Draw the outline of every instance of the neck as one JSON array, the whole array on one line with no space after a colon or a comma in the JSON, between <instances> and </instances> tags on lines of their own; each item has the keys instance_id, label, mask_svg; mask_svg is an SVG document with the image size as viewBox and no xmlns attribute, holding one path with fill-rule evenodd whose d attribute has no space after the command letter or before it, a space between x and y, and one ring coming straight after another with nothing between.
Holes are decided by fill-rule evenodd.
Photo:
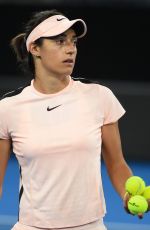
<instances>
[{"instance_id":1,"label":"neck","mask_svg":"<svg viewBox=\"0 0 150 230\"><path fill-rule=\"evenodd\" d=\"M69 76L65 76L64 78L64 76L58 77L47 76L44 78L45 77L40 78L37 74L36 76L33 84L35 88L35 89L42 93L47 94L51 94L56 93L64 89L69 83L70 78Z\"/></svg>"}]
</instances>

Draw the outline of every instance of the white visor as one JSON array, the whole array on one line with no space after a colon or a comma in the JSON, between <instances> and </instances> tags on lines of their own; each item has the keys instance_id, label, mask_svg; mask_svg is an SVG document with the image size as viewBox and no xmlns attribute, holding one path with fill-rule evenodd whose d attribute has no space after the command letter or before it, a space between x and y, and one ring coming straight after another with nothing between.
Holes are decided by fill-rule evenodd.
<instances>
[{"instance_id":1,"label":"white visor","mask_svg":"<svg viewBox=\"0 0 150 230\"><path fill-rule=\"evenodd\" d=\"M26 46L28 51L30 50L30 46L33 42L42 37L51 37L59 35L63 33L68 30L68 29L74 25L75 25L75 31L77 35L78 39L79 38L83 37L86 33L87 31L87 27L85 23L82 19L69 20L69 19L62 15L55 15L48 18L42 22L36 27L32 30L28 37L26 42Z\"/></svg>"}]
</instances>

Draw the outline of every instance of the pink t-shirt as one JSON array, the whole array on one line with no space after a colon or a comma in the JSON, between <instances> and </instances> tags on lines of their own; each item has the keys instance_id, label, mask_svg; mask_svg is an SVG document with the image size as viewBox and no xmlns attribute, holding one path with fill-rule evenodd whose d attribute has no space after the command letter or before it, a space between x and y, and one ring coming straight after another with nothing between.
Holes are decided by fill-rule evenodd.
<instances>
[{"instance_id":1,"label":"pink t-shirt","mask_svg":"<svg viewBox=\"0 0 150 230\"><path fill-rule=\"evenodd\" d=\"M12 139L13 149L21 168L21 182L20 187L22 191L19 210L19 221L23 224L45 228L61 228L82 225L97 220L105 215L106 210L100 171L101 163L101 128L103 125L115 122L123 115L125 111L110 89L104 86L93 83L89 84L81 82L79 79L73 80L70 76L70 81L68 86L59 92L54 94L42 94L35 89L32 81L30 85L7 96L0 101L0 139Z\"/></svg>"}]
</instances>

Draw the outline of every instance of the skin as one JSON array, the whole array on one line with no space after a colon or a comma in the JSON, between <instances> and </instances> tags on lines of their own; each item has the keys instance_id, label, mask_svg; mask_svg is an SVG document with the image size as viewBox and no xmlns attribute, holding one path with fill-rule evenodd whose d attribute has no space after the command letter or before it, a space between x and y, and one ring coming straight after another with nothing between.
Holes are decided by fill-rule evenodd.
<instances>
[{"instance_id":1,"label":"skin","mask_svg":"<svg viewBox=\"0 0 150 230\"><path fill-rule=\"evenodd\" d=\"M9 158L10 158L11 148L11 140L4 140L0 139L0 198L2 194L2 186L4 178L5 173Z\"/></svg>"},{"instance_id":2,"label":"skin","mask_svg":"<svg viewBox=\"0 0 150 230\"><path fill-rule=\"evenodd\" d=\"M71 29L67 30L63 35L59 36L55 39L44 39L41 47L37 46L35 43L31 44L30 51L32 54L34 59L35 65L35 76L34 87L39 91L43 93L49 94L50 93L56 93L61 90L67 86L69 82L69 78L68 76L72 73L74 66L77 52L76 43L77 40L75 32ZM69 63L63 62L67 59L71 59L73 63Z\"/></svg>"},{"instance_id":3,"label":"skin","mask_svg":"<svg viewBox=\"0 0 150 230\"><path fill-rule=\"evenodd\" d=\"M74 30L68 29L63 35L59 36L55 39L43 39L43 43L40 47L33 42L30 47L30 51L33 56L34 61L35 65L35 74L34 87L40 92L44 94L49 94L56 93L64 88L68 85L69 81L69 76L72 72L74 67L75 62L77 53L76 42L76 35ZM123 156L122 150L119 130L117 122L109 124L102 126L102 153L103 157L109 176L114 187L124 202L125 209L129 214L129 210L127 208L127 202L129 199L128 195L124 196L125 194L125 183L128 178L132 175L132 171L128 166ZM6 169L7 164L10 156L11 142L10 140L0 140L0 195L2 192L2 185ZM71 59L72 63L63 62L67 59ZM144 215L138 214L140 218Z\"/></svg>"}]
</instances>

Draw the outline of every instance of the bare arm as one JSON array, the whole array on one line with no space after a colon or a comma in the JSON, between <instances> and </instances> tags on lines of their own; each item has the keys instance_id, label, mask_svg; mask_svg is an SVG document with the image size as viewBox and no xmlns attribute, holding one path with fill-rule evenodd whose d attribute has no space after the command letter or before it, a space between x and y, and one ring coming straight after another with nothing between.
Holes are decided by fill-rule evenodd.
<instances>
[{"instance_id":1,"label":"bare arm","mask_svg":"<svg viewBox=\"0 0 150 230\"><path fill-rule=\"evenodd\" d=\"M127 164L123 156L119 131L118 127L118 123L112 123L114 124L109 124L102 127L102 150L103 158L107 168L108 173L110 177L111 181L114 186L116 190L124 201L124 206L126 211L131 214L128 209L127 206L128 201L130 197L128 193L125 197L125 183L127 179L131 176L132 176L132 172L128 165ZM143 214L142 213L138 213L138 218L143 218ZM150 210L150 200L148 201L149 205L149 209L147 210Z\"/></svg>"},{"instance_id":2,"label":"bare arm","mask_svg":"<svg viewBox=\"0 0 150 230\"><path fill-rule=\"evenodd\" d=\"M118 123L111 123L113 124L104 125L102 128L102 151L103 157L109 176L114 187L121 197L123 200L125 193L125 183L128 177L132 176L132 172L128 165L127 164L123 156L121 144L120 136L119 132Z\"/></svg>"},{"instance_id":3,"label":"bare arm","mask_svg":"<svg viewBox=\"0 0 150 230\"><path fill-rule=\"evenodd\" d=\"M11 149L11 140L4 140L0 139L0 198L2 194L2 186L4 178L7 165L8 161L10 157Z\"/></svg>"}]
</instances>

